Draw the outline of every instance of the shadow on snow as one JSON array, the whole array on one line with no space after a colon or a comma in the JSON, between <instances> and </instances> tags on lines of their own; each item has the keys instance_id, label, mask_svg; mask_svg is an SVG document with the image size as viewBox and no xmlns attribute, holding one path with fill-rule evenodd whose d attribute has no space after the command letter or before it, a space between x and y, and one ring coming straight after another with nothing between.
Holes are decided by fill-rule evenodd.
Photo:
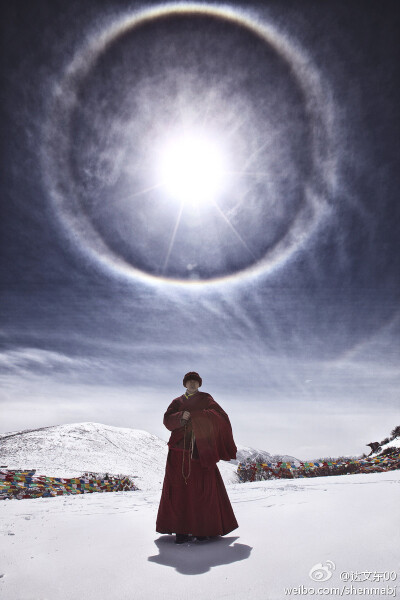
<instances>
[{"instance_id":1,"label":"shadow on snow","mask_svg":"<svg viewBox=\"0 0 400 600\"><path fill-rule=\"evenodd\" d=\"M158 548L159 555L147 557L149 561L163 565L173 567L180 573L188 575L199 574L208 572L213 567L228 564L247 559L250 555L252 547L242 544L234 543L239 537L222 537L212 538L204 542L191 541L181 545L176 545L174 542L175 536L169 535L164 535L155 540L155 543Z\"/></svg>"}]
</instances>

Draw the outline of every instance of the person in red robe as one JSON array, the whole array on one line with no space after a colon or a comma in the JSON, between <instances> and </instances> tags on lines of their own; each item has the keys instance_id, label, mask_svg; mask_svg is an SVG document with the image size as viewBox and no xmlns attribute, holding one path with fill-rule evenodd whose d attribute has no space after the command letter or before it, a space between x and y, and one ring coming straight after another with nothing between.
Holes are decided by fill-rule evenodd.
<instances>
[{"instance_id":1,"label":"person in red robe","mask_svg":"<svg viewBox=\"0 0 400 600\"><path fill-rule=\"evenodd\" d=\"M164 424L171 433L162 493L156 523L156 532L161 533L176 534L175 543L185 543L192 536L203 542L209 537L225 535L238 527L224 484L216 463L220 460L236 459L237 448L233 439L232 430L228 415L214 400L210 394L198 391L203 381L197 372L189 372L184 376L183 385L187 388L185 394L173 400L164 415Z\"/></svg>"}]
</instances>

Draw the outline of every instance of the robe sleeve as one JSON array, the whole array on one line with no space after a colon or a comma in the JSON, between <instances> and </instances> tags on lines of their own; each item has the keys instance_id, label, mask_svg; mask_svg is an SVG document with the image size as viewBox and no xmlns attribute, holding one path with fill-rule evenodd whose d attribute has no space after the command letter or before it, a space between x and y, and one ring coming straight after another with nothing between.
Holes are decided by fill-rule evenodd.
<instances>
[{"instance_id":1,"label":"robe sleeve","mask_svg":"<svg viewBox=\"0 0 400 600\"><path fill-rule=\"evenodd\" d=\"M195 436L201 464L205 467L212 468L220 460L224 460L228 461L236 458L237 448L233 439L232 429L228 415L210 396L207 408L191 412L192 424Z\"/></svg>"},{"instance_id":2,"label":"robe sleeve","mask_svg":"<svg viewBox=\"0 0 400 600\"><path fill-rule=\"evenodd\" d=\"M179 410L179 403L176 398L170 405L164 415L163 423L168 430L173 431L177 429L182 427L181 423L181 419L184 411Z\"/></svg>"}]
</instances>

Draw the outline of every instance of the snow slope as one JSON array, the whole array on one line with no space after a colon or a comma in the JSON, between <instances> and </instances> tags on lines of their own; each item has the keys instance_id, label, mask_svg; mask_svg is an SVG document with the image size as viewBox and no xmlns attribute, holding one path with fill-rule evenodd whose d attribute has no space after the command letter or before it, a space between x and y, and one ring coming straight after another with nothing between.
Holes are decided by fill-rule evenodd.
<instances>
[{"instance_id":1,"label":"snow slope","mask_svg":"<svg viewBox=\"0 0 400 600\"><path fill-rule=\"evenodd\" d=\"M157 487L163 479L166 453L166 442L146 431L116 427L95 423L77 423L49 427L3 435L0 439L0 461L10 469L25 468L35 468L36 473L62 477L74 477L86 471L137 476L137 487L144 489Z\"/></svg>"},{"instance_id":2,"label":"snow slope","mask_svg":"<svg viewBox=\"0 0 400 600\"><path fill-rule=\"evenodd\" d=\"M8 469L36 469L36 473L59 477L74 477L86 472L119 474L133 476L138 487L143 490L156 490L161 489L164 476L166 459L168 450L167 442L143 430L115 427L97 423L88 422L53 426L30 430L0 434L0 465L7 465ZM218 467L225 482L237 482L236 465L220 461Z\"/></svg>"},{"instance_id":3,"label":"snow slope","mask_svg":"<svg viewBox=\"0 0 400 600\"><path fill-rule=\"evenodd\" d=\"M384 450L388 449L389 448L400 448L400 438L395 438L395 439L385 444L383 444L377 452L371 454L372 457L380 456Z\"/></svg>"},{"instance_id":4,"label":"snow slope","mask_svg":"<svg viewBox=\"0 0 400 600\"><path fill-rule=\"evenodd\" d=\"M0 596L8 600L70 600L74 598L93 600L279 600L292 596L285 593L285 587L303 585L309 588L354 586L366 588L394 586L397 582L343 582L339 572L373 571L398 571L400 554L399 518L400 494L400 471L294 480L280 480L228 485L227 489L240 527L225 537L202 543L194 542L178 546L173 543L173 536L156 534L154 527L161 491L122 492L2 502L0 506L1 526ZM323 582L313 581L308 575L313 566L332 560L336 567L330 579ZM315 598L337 598L338 594L307 593ZM394 597L387 590L383 597Z\"/></svg>"}]
</instances>

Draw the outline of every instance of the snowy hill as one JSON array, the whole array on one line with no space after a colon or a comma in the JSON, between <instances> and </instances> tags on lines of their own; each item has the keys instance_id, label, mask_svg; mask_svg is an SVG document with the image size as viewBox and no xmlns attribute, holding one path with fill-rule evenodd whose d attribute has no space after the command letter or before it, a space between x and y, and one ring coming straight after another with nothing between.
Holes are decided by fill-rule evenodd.
<instances>
[{"instance_id":1,"label":"snowy hill","mask_svg":"<svg viewBox=\"0 0 400 600\"><path fill-rule=\"evenodd\" d=\"M300 464L300 461L292 456L288 455L273 455L264 450L256 449L251 447L241 446L237 446L238 449L236 461L230 461L235 463L247 461L256 462L273 462L271 463L280 462L288 462L295 463L296 465Z\"/></svg>"},{"instance_id":2,"label":"snowy hill","mask_svg":"<svg viewBox=\"0 0 400 600\"><path fill-rule=\"evenodd\" d=\"M384 451L388 449L389 448L400 448L400 438L396 438L384 444L383 443L380 447L376 452L371 454L372 457L376 457L382 455Z\"/></svg>"},{"instance_id":3,"label":"snowy hill","mask_svg":"<svg viewBox=\"0 0 400 600\"><path fill-rule=\"evenodd\" d=\"M54 476L72 477L87 471L137 476L137 486L142 489L154 488L162 482L165 468L166 442L143 430L114 427L96 423L76 423L48 427L2 435L0 439L0 463L10 469L23 468L34 468L38 474L46 474Z\"/></svg>"},{"instance_id":4,"label":"snowy hill","mask_svg":"<svg viewBox=\"0 0 400 600\"><path fill-rule=\"evenodd\" d=\"M23 431L0 434L0 464L10 469L36 469L36 473L62 477L73 477L88 472L117 474L133 476L138 487L143 490L156 490L161 489L164 476L166 459L168 450L167 443L156 436L142 430L117 427L88 422L53 426ZM236 482L236 465L221 461L217 465L226 484Z\"/></svg>"}]
</instances>

